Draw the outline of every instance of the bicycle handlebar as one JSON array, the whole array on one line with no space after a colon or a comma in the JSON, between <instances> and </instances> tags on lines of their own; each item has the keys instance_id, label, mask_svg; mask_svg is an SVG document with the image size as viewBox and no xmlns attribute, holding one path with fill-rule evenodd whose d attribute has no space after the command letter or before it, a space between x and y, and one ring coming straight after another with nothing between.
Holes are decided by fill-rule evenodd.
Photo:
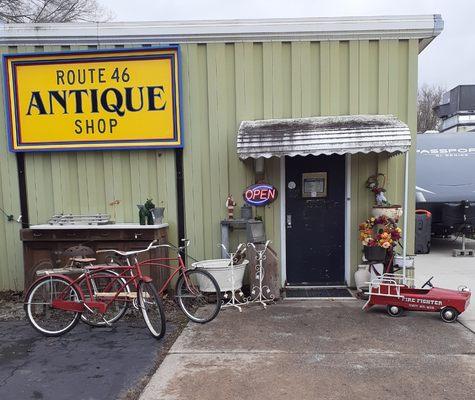
<instances>
[{"instance_id":1,"label":"bicycle handlebar","mask_svg":"<svg viewBox=\"0 0 475 400\"><path fill-rule=\"evenodd\" d=\"M96 253L103 253L112 252L122 256L126 257L149 251L150 250L162 247L165 247L170 248L179 252L180 252L190 245L190 240L188 239L182 239L183 242L185 242L185 246L177 247L170 244L163 244L154 246L154 244L158 241L156 240L152 241L146 249L139 250L135 251L130 251L126 252L113 249L111 249L97 250Z\"/></svg>"},{"instance_id":2,"label":"bicycle handlebar","mask_svg":"<svg viewBox=\"0 0 475 400\"><path fill-rule=\"evenodd\" d=\"M152 245L157 242L157 240L153 240L146 249L134 251L130 251L126 252L113 249L111 249L97 250L96 253L103 253L112 252L126 257L128 256L137 254L148 251L153 248L156 248Z\"/></svg>"},{"instance_id":3,"label":"bicycle handlebar","mask_svg":"<svg viewBox=\"0 0 475 400\"><path fill-rule=\"evenodd\" d=\"M189 241L188 240L188 244L184 246L177 247L173 245L169 244L165 244L154 246L150 249L154 249L162 247L166 247L174 250L178 252L182 252L181 251L186 249L189 245Z\"/></svg>"}]
</instances>

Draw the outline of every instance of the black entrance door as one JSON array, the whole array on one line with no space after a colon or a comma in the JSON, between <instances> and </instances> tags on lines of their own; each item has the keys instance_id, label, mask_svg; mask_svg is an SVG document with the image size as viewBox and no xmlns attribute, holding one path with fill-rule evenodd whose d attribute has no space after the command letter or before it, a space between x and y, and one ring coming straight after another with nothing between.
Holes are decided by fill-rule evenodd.
<instances>
[{"instance_id":1,"label":"black entrance door","mask_svg":"<svg viewBox=\"0 0 475 400\"><path fill-rule=\"evenodd\" d=\"M287 281L288 285L337 285L344 284L345 277L344 258L345 193L345 156L332 155L326 156L286 157L285 163L286 175L286 261Z\"/></svg>"}]
</instances>

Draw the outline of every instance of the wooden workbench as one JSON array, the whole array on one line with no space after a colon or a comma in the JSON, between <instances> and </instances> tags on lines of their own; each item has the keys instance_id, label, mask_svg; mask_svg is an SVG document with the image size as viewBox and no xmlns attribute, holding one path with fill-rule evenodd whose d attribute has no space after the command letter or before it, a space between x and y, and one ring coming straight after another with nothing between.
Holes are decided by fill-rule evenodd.
<instances>
[{"instance_id":1,"label":"wooden workbench","mask_svg":"<svg viewBox=\"0 0 475 400\"><path fill-rule=\"evenodd\" d=\"M79 245L90 247L95 251L102 249L116 249L124 251L138 250L146 248L152 240L157 240L159 245L167 243L168 223L157 225L121 224L95 225L70 225L66 226L54 225L34 225L27 229L21 229L20 234L23 244L25 289L36 279L36 270L50 268L60 268L68 261L62 254L68 248ZM151 268L150 272L145 268L144 273L150 274L156 284L163 284L169 275L167 268ZM167 248L159 248L140 255L140 260L147 258L167 257L168 253ZM97 254L97 262L103 262L106 256L105 254Z\"/></svg>"}]
</instances>

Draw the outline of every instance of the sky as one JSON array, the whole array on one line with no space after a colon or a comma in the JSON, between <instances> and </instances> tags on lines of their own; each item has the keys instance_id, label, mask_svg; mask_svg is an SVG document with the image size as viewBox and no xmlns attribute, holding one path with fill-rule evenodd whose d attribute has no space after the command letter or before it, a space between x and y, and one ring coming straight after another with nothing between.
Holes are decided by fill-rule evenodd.
<instances>
[{"instance_id":1,"label":"sky","mask_svg":"<svg viewBox=\"0 0 475 400\"><path fill-rule=\"evenodd\" d=\"M448 90L460 84L475 84L474 68L475 62L475 53L472 49L475 38L474 20L475 0L263 0L134 0L98 0L99 4L111 10L115 21L124 21L214 19L268 18L315 17L338 16L382 15L435 14L441 14L444 21L444 31L419 55L419 87L424 84L440 86Z\"/></svg>"}]
</instances>

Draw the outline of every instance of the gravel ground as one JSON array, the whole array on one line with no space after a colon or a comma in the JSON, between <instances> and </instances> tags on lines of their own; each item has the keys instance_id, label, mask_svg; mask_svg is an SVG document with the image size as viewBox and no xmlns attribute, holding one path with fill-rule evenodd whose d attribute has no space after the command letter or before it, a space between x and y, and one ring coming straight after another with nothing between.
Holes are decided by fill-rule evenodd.
<instances>
[{"instance_id":1,"label":"gravel ground","mask_svg":"<svg viewBox=\"0 0 475 400\"><path fill-rule=\"evenodd\" d=\"M8 291L4 292L0 292L0 321L9 321L20 320L25 319L25 314L23 308L23 301L21 292Z\"/></svg>"}]
</instances>

